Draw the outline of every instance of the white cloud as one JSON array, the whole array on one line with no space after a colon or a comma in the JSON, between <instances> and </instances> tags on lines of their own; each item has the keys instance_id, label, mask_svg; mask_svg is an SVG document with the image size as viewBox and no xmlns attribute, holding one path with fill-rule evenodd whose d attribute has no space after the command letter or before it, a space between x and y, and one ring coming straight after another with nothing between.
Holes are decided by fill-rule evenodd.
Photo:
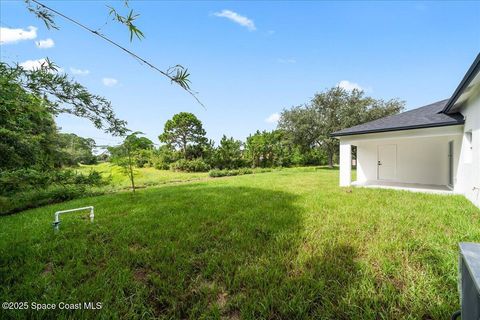
<instances>
[{"instance_id":1,"label":"white cloud","mask_svg":"<svg viewBox=\"0 0 480 320\"><path fill-rule=\"evenodd\" d=\"M27 70L29 70L40 69L44 63L45 65L46 63L46 59L44 58L40 59L34 60L27 60L19 64L21 67Z\"/></svg>"},{"instance_id":2,"label":"white cloud","mask_svg":"<svg viewBox=\"0 0 480 320\"><path fill-rule=\"evenodd\" d=\"M0 44L10 44L18 42L24 40L31 40L37 38L37 27L30 26L26 29L16 28L17 29L12 28L0 27Z\"/></svg>"},{"instance_id":3,"label":"white cloud","mask_svg":"<svg viewBox=\"0 0 480 320\"><path fill-rule=\"evenodd\" d=\"M42 59L32 60L27 60L19 64L23 69L28 70L33 70L40 69L42 66L43 65L47 66L47 60L44 58L40 58ZM57 70L51 72L58 73L62 73L64 72L63 68L57 67L56 68Z\"/></svg>"},{"instance_id":4,"label":"white cloud","mask_svg":"<svg viewBox=\"0 0 480 320\"><path fill-rule=\"evenodd\" d=\"M105 86L112 87L116 85L117 83L118 85L118 80L114 78L110 78L106 77L102 79L102 81Z\"/></svg>"},{"instance_id":5,"label":"white cloud","mask_svg":"<svg viewBox=\"0 0 480 320\"><path fill-rule=\"evenodd\" d=\"M280 114L278 113L274 113L272 114L267 118L264 120L268 123L272 123L271 124L277 123L280 119Z\"/></svg>"},{"instance_id":6,"label":"white cloud","mask_svg":"<svg viewBox=\"0 0 480 320\"><path fill-rule=\"evenodd\" d=\"M76 67L70 67L70 70L72 74L77 75L83 75L81 76L87 75L91 72L90 71L86 69L85 70L74 68Z\"/></svg>"},{"instance_id":7,"label":"white cloud","mask_svg":"<svg viewBox=\"0 0 480 320\"><path fill-rule=\"evenodd\" d=\"M55 45L54 41L50 38L46 38L48 39L36 41L35 43L37 47L42 49L51 48Z\"/></svg>"},{"instance_id":8,"label":"white cloud","mask_svg":"<svg viewBox=\"0 0 480 320\"><path fill-rule=\"evenodd\" d=\"M256 30L256 28L254 22L250 19L235 12L230 10L221 10L223 11L214 13L215 16L220 17L226 18L240 25L245 27L249 30L252 31Z\"/></svg>"},{"instance_id":9,"label":"white cloud","mask_svg":"<svg viewBox=\"0 0 480 320\"><path fill-rule=\"evenodd\" d=\"M347 80L342 80L336 85L339 87L344 89L348 91L351 91L355 89L360 90L365 90L359 84L352 82L351 82Z\"/></svg>"},{"instance_id":10,"label":"white cloud","mask_svg":"<svg viewBox=\"0 0 480 320\"><path fill-rule=\"evenodd\" d=\"M293 64L297 62L296 59L292 58L279 58L278 57L277 62L285 64Z\"/></svg>"}]
</instances>

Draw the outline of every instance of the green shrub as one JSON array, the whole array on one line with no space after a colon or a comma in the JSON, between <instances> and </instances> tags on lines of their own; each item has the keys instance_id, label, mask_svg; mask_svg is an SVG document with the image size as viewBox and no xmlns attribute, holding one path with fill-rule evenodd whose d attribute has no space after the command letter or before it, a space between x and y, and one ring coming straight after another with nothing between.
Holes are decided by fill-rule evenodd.
<instances>
[{"instance_id":1,"label":"green shrub","mask_svg":"<svg viewBox=\"0 0 480 320\"><path fill-rule=\"evenodd\" d=\"M163 145L153 152L152 159L153 167L160 170L167 170L170 168L170 164L178 160L179 160L180 153L176 151L169 146L167 145Z\"/></svg>"},{"instance_id":2,"label":"green shrub","mask_svg":"<svg viewBox=\"0 0 480 320\"><path fill-rule=\"evenodd\" d=\"M75 184L82 185L97 186L105 184L105 182L99 172L94 170L91 170L88 175L80 174L75 174L73 179L73 183Z\"/></svg>"},{"instance_id":3,"label":"green shrub","mask_svg":"<svg viewBox=\"0 0 480 320\"><path fill-rule=\"evenodd\" d=\"M52 178L50 174L46 174L40 171L32 169L18 169L20 170L4 171L0 172L0 194L4 195L22 190L30 189L33 186L38 186L40 189L46 186Z\"/></svg>"},{"instance_id":4,"label":"green shrub","mask_svg":"<svg viewBox=\"0 0 480 320\"><path fill-rule=\"evenodd\" d=\"M65 186L55 185L45 189L30 190L16 193L11 196L0 196L0 215L10 214L24 210L41 206L48 204L57 203L73 199L99 194L99 192L95 192L89 189L84 185L69 185Z\"/></svg>"},{"instance_id":5,"label":"green shrub","mask_svg":"<svg viewBox=\"0 0 480 320\"><path fill-rule=\"evenodd\" d=\"M207 172L210 168L210 167L206 162L199 158L197 159L191 160L181 159L171 164L170 165L170 169L174 171L196 172Z\"/></svg>"},{"instance_id":6,"label":"green shrub","mask_svg":"<svg viewBox=\"0 0 480 320\"><path fill-rule=\"evenodd\" d=\"M6 214L20 211L25 209L32 208L51 203L60 202L92 194L91 187L98 186L106 183L99 172L93 170L86 174L81 174L71 169L42 171L33 169L21 169L17 170L0 172L0 214Z\"/></svg>"},{"instance_id":7,"label":"green shrub","mask_svg":"<svg viewBox=\"0 0 480 320\"><path fill-rule=\"evenodd\" d=\"M44 171L33 169L17 169L19 170L4 171L0 172L0 195L9 195L14 193L27 191L33 189L44 189L52 185L58 184L63 186L68 185L79 185L98 186L104 184L105 182L99 172L93 170L86 174L82 174L72 169L56 170L48 170Z\"/></svg>"},{"instance_id":8,"label":"green shrub","mask_svg":"<svg viewBox=\"0 0 480 320\"><path fill-rule=\"evenodd\" d=\"M227 176L234 176L239 175L239 171L234 169L235 170L227 170Z\"/></svg>"},{"instance_id":9,"label":"green shrub","mask_svg":"<svg viewBox=\"0 0 480 320\"><path fill-rule=\"evenodd\" d=\"M160 170L166 170L170 169L170 164L162 161L158 161L154 163L154 168Z\"/></svg>"},{"instance_id":10,"label":"green shrub","mask_svg":"<svg viewBox=\"0 0 480 320\"><path fill-rule=\"evenodd\" d=\"M257 173L265 172L269 172L272 170L270 169L255 169L255 170L248 168L239 168L241 169L227 170L223 170L215 169L210 171L209 174L210 177L216 177L233 176L250 174Z\"/></svg>"},{"instance_id":11,"label":"green shrub","mask_svg":"<svg viewBox=\"0 0 480 320\"><path fill-rule=\"evenodd\" d=\"M154 166L154 151L152 150L137 150L133 152L133 157L135 165L135 166L139 168L148 167Z\"/></svg>"},{"instance_id":12,"label":"green shrub","mask_svg":"<svg viewBox=\"0 0 480 320\"><path fill-rule=\"evenodd\" d=\"M252 169L248 168L240 168L239 170L238 168L239 174L243 175L248 174L252 174L255 172Z\"/></svg>"},{"instance_id":13,"label":"green shrub","mask_svg":"<svg viewBox=\"0 0 480 320\"><path fill-rule=\"evenodd\" d=\"M223 174L225 171L225 170L214 169L210 171L209 172L209 176L212 177L221 177L225 175Z\"/></svg>"}]
</instances>

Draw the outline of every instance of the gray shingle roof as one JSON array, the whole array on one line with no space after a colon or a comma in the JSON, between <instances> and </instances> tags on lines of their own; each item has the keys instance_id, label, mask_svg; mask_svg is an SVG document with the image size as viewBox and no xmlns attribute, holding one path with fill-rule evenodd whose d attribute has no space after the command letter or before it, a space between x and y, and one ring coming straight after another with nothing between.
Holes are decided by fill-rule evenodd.
<instances>
[{"instance_id":1,"label":"gray shingle roof","mask_svg":"<svg viewBox=\"0 0 480 320\"><path fill-rule=\"evenodd\" d=\"M446 99L415 109L411 110L395 115L389 116L338 131L331 134L333 136L343 136L350 135L371 133L403 130L454 125L464 124L464 118L460 113L448 114L441 113L442 111L449 100L450 99Z\"/></svg>"}]
</instances>

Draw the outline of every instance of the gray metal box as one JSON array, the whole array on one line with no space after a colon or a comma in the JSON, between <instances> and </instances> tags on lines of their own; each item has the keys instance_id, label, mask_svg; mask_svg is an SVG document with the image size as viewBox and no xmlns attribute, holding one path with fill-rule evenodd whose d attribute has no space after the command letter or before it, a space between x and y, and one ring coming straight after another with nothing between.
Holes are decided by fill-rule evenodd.
<instances>
[{"instance_id":1,"label":"gray metal box","mask_svg":"<svg viewBox=\"0 0 480 320\"><path fill-rule=\"evenodd\" d=\"M461 320L480 320L480 244L476 243L460 243L459 272L459 286L461 309Z\"/></svg>"}]
</instances>

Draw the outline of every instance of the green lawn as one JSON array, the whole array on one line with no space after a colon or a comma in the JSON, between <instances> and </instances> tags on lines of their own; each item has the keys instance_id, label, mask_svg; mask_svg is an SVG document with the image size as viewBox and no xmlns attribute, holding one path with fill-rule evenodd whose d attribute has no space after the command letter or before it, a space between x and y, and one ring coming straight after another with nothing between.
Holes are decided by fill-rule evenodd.
<instances>
[{"instance_id":1,"label":"green lawn","mask_svg":"<svg viewBox=\"0 0 480 320\"><path fill-rule=\"evenodd\" d=\"M135 185L140 188L170 183L189 181L195 180L199 180L209 177L207 172L190 173L182 172L176 172L168 170L158 170L154 168L137 168L135 171ZM101 163L96 165L81 165L77 170L83 173L87 173L92 170L95 170L101 173L103 177L107 179L109 183L108 186L100 188L103 190L112 191L122 189L129 189L131 186L128 177L122 173L122 169L118 166L108 163Z\"/></svg>"},{"instance_id":2,"label":"green lawn","mask_svg":"<svg viewBox=\"0 0 480 320\"><path fill-rule=\"evenodd\" d=\"M103 302L102 310L1 312L6 316L29 317L102 318L223 319L445 319L459 307L457 291L457 244L461 241L480 241L480 211L462 197L416 194L403 191L337 188L338 171L300 168L268 173L233 177L143 189L135 195L126 192L71 201L0 218L0 300L45 303ZM55 210L94 204L96 216L93 225L83 216L64 216L59 234L54 234L51 224Z\"/></svg>"}]
</instances>

